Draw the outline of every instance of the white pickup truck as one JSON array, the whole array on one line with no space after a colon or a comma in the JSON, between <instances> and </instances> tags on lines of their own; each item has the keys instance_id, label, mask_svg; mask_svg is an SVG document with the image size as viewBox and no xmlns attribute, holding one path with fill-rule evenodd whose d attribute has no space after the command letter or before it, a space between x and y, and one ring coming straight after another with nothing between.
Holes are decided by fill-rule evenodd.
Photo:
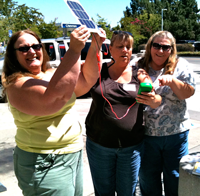
<instances>
[{"instance_id":1,"label":"white pickup truck","mask_svg":"<svg viewBox=\"0 0 200 196\"><path fill-rule=\"evenodd\" d=\"M43 39L41 40L50 58L50 59L49 63L50 67L54 67L54 68L58 67L66 51L68 50L70 42L70 38L68 37L61 37L59 38ZM81 61L84 62L87 55L87 53L91 43L91 39L87 40L86 44L81 53ZM4 57L3 57L1 58L0 59L0 102L1 100L2 89L1 86L1 78L4 60ZM102 46L102 50L105 51L109 50L110 40L106 39L104 42L104 44ZM110 55L108 51L108 55L104 55L103 53L103 62L110 61Z\"/></svg>"},{"instance_id":2,"label":"white pickup truck","mask_svg":"<svg viewBox=\"0 0 200 196\"><path fill-rule=\"evenodd\" d=\"M43 43L48 54L50 58L50 60L49 62L51 67L58 67L66 51L68 50L70 42L70 38L68 37L59 37L61 38L46 39L42 39L42 43ZM87 53L91 43L91 39L87 40L86 44L81 53L81 61L84 62L87 55ZM107 39L104 42L103 46L102 44L102 50L105 51L109 50L110 41L111 40ZM110 54L106 55L103 55L103 61L110 61Z\"/></svg>"}]
</instances>

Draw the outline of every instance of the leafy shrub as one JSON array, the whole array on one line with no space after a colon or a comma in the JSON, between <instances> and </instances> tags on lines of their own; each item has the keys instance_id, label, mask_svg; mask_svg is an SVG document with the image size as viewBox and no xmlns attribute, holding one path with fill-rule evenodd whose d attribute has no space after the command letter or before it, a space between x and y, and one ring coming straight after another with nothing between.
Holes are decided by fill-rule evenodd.
<instances>
[{"instance_id":1,"label":"leafy shrub","mask_svg":"<svg viewBox=\"0 0 200 196\"><path fill-rule=\"evenodd\" d=\"M187 51L192 52L194 51L194 46L193 48L192 44L178 44L176 45L177 49L177 52Z\"/></svg>"},{"instance_id":2,"label":"leafy shrub","mask_svg":"<svg viewBox=\"0 0 200 196\"><path fill-rule=\"evenodd\" d=\"M178 52L178 56L189 56L194 57L197 56L195 57L200 57L200 52Z\"/></svg>"}]
</instances>

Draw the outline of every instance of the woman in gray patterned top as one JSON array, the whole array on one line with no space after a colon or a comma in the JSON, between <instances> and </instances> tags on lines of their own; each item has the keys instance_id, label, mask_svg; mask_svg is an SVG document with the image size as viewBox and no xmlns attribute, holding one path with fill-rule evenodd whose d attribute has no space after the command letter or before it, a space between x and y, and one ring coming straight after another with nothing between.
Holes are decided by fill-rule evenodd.
<instances>
[{"instance_id":1,"label":"woman in gray patterned top","mask_svg":"<svg viewBox=\"0 0 200 196\"><path fill-rule=\"evenodd\" d=\"M146 102L145 113L144 112L146 127L145 150L144 158L142 161L140 176L140 183L141 191L143 196L162 196L161 173L163 173L165 196L178 196L179 161L184 155L188 154L188 135L191 123L190 124L185 100L193 95L195 90L195 82L193 72L189 63L185 59L177 57L177 53L175 40L171 33L166 31L159 31L152 35L148 41L146 47L145 56L138 61L138 66L146 69L150 76L151 77L156 94L161 95L162 99L161 105L155 109L150 108L148 105L148 100L143 100L144 96L142 95L138 95L138 101L142 103Z\"/></svg>"}]
</instances>

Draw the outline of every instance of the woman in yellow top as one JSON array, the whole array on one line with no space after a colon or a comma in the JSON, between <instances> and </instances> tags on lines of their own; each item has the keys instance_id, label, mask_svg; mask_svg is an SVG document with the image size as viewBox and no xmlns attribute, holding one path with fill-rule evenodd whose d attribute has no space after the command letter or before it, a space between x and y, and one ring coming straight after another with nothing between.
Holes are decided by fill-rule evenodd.
<instances>
[{"instance_id":1,"label":"woman in yellow top","mask_svg":"<svg viewBox=\"0 0 200 196\"><path fill-rule=\"evenodd\" d=\"M83 195L82 170L82 146L81 127L79 123L73 107L76 97L85 94L94 84L97 80L98 76L98 70L96 54L101 52L96 50L96 44L93 38L84 66L80 70L80 62L79 58L86 41L90 36L88 29L83 25L72 32L70 38L70 46L61 63L57 69L47 69L48 56L41 42L41 39L34 32L27 30L16 32L10 39L7 46L2 80L10 108L14 118L17 127L16 140L17 145L14 151L14 168L19 186L22 190L24 195L29 196L33 196L38 195L47 196L79 196ZM103 42L104 38L96 37L97 41L100 46Z\"/></svg>"}]
</instances>

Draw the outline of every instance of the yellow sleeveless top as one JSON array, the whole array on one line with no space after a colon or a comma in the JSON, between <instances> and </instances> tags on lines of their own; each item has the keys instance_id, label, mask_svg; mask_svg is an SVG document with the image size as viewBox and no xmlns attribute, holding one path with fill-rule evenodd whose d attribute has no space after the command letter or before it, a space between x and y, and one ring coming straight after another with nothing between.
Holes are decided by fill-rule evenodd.
<instances>
[{"instance_id":1,"label":"yellow sleeveless top","mask_svg":"<svg viewBox=\"0 0 200 196\"><path fill-rule=\"evenodd\" d=\"M55 113L50 115L44 116L39 116L29 115L19 111L9 103L12 115L13 115L15 123L17 127L17 132L15 138L18 147L25 151L36 153L40 153L49 154L47 153L63 154L76 152L82 149L83 145L82 134L82 129L81 125L78 120L76 111L75 111L74 107L76 97L74 92L71 98L62 109Z\"/></svg>"}]
</instances>

